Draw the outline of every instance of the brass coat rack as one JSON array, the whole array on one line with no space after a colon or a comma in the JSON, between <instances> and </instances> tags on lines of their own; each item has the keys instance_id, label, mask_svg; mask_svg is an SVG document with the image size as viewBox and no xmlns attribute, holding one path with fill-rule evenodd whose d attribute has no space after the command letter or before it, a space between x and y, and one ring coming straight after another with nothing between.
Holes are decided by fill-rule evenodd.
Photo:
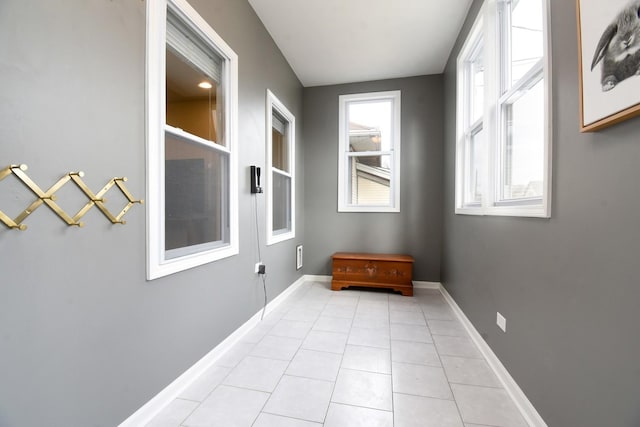
<instances>
[{"instance_id":1,"label":"brass coat rack","mask_svg":"<svg viewBox=\"0 0 640 427\"><path fill-rule=\"evenodd\" d=\"M95 205L113 224L123 224L127 223L122 218L133 204L145 202L141 199L136 201L123 183L127 181L127 177L114 177L95 195L82 180L84 172L70 172L63 176L52 186L44 192L25 172L28 166L26 164L8 166L0 171L0 181L12 174L14 175L34 193L38 198L13 220L0 209L0 221L10 228L26 231L27 227L23 222L27 217L43 204L47 205L51 210L69 226L83 227L84 223L79 220ZM72 180L89 200L72 218L56 203L57 197L55 193ZM105 206L106 200L103 196L115 185L129 202L115 217Z\"/></svg>"}]
</instances>

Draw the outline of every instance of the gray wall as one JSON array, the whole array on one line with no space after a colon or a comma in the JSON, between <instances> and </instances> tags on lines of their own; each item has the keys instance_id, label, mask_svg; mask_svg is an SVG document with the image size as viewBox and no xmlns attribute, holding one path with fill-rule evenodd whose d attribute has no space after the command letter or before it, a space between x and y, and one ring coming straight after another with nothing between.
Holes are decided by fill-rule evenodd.
<instances>
[{"instance_id":1,"label":"gray wall","mask_svg":"<svg viewBox=\"0 0 640 427\"><path fill-rule=\"evenodd\" d=\"M125 226L113 226L94 208L85 218L85 228L69 228L44 206L27 219L28 230L22 232L0 228L0 426L113 426L124 420L262 308L262 287L252 269L257 259L253 199L248 190L249 164L265 165L265 89L270 88L296 116L301 130L302 87L246 0L193 0L189 1L239 55L240 255L150 282L145 281L145 207L136 205L127 213ZM113 176L128 176L127 185L134 196L145 198L144 82L145 78L145 2L132 0L84 0L44 1L2 0L0 10L0 168L13 163L27 163L32 179L46 189L67 171L84 170L87 185L96 191ZM303 241L304 207L300 201L297 212L298 228L297 239L261 249L269 272L267 283L270 300L301 276L295 269L295 245ZM0 209L15 217L34 198L11 176L0 183ZM74 213L84 203L70 185L60 192L60 205ZM298 200L303 200L303 145L298 131ZM261 242L265 244L264 197L259 197Z\"/></svg>"},{"instance_id":2,"label":"gray wall","mask_svg":"<svg viewBox=\"0 0 640 427\"><path fill-rule=\"evenodd\" d=\"M576 31L576 2L572 0L551 0L551 27L553 47L553 197L552 218L547 220L454 215L455 105L455 59L481 2L475 1L456 47L452 53L445 74L445 177L443 283L505 365L549 425L555 427L640 426L640 342L638 334L640 290L638 275L638 258L640 242L638 183L640 179L640 119L636 118L598 133L579 134L578 61ZM507 318L507 334L503 333L495 326L496 310Z\"/></svg>"},{"instance_id":3,"label":"gray wall","mask_svg":"<svg viewBox=\"0 0 640 427\"><path fill-rule=\"evenodd\" d=\"M443 116L442 105L442 76L438 75L331 86L305 88L303 105L305 152L305 209L307 225L305 235L305 273L331 275L330 256L336 251L408 253L415 258L414 280L439 281L440 274ZM401 213L337 213L338 163L338 95L401 89L401 138Z\"/></svg>"}]
</instances>

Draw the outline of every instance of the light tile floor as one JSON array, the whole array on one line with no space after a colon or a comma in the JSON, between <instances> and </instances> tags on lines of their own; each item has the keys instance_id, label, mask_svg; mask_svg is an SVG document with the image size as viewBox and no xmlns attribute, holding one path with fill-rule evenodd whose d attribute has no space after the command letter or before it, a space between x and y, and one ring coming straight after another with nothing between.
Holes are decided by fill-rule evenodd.
<instances>
[{"instance_id":1,"label":"light tile floor","mask_svg":"<svg viewBox=\"0 0 640 427\"><path fill-rule=\"evenodd\" d=\"M414 289L415 297L405 297L392 293L357 290L331 291L328 283L307 282L225 354L207 372L157 415L147 427L320 427L519 427L528 425L438 290Z\"/></svg>"}]
</instances>

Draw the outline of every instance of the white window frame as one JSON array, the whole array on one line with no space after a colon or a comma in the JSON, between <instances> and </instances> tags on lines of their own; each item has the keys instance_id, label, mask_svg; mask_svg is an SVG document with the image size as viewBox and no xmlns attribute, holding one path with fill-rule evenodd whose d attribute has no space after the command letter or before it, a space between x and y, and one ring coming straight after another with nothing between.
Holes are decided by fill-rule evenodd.
<instances>
[{"instance_id":1,"label":"white window frame","mask_svg":"<svg viewBox=\"0 0 640 427\"><path fill-rule=\"evenodd\" d=\"M339 131L338 176L338 212L400 212L401 142L401 90L392 91L376 92L343 95L339 95ZM391 100L393 105L392 112L392 125L391 134L392 142L391 149L387 151L365 152L357 154L362 156L379 155L390 155L392 167L390 181L391 200L389 204L383 205L356 205L349 202L349 141L348 106L349 102L378 101L380 100Z\"/></svg>"},{"instance_id":2,"label":"white window frame","mask_svg":"<svg viewBox=\"0 0 640 427\"><path fill-rule=\"evenodd\" d=\"M503 15L503 7L511 0L486 0L482 7L457 59L456 178L455 210L457 214L531 217L549 218L551 214L552 116L550 11L549 0L542 0L543 26L543 57L516 85L505 91L506 66L504 61L508 56L508 45L501 35L508 23L508 18ZM529 87L540 79L544 79L544 128L543 180L542 197L529 199L501 200L500 186L502 170L502 144L505 139L503 107L516 99L520 90ZM469 93L470 86L467 77L467 64L473 53L473 49L479 37L483 40L483 52L485 71L484 114L482 120L482 126L485 132L486 150L483 161L483 181L482 192L483 198L481 203L466 203L465 196L465 168L468 152L470 133L474 125L470 124Z\"/></svg>"},{"instance_id":3,"label":"white window frame","mask_svg":"<svg viewBox=\"0 0 640 427\"><path fill-rule=\"evenodd\" d=\"M267 245L271 245L294 238L295 238L295 195L296 191L295 182L295 117L277 97L269 90L267 90L266 103L266 157L267 161L266 168L267 172L264 177L266 186L267 213L266 215ZM274 173L290 178L291 182L291 212L290 229L285 232L276 233L277 230L273 230L273 198L274 194L272 177ZM286 120L287 129L285 134L288 153L288 166L289 172L284 171L273 167L273 154L272 137L273 115L274 111Z\"/></svg>"},{"instance_id":4,"label":"white window frame","mask_svg":"<svg viewBox=\"0 0 640 427\"><path fill-rule=\"evenodd\" d=\"M239 250L238 225L238 203L237 142L238 58L236 54L196 11L184 0L147 0L146 96L147 160L147 279L151 280L238 254ZM224 124L225 146L207 142L208 146L229 154L229 242L214 248L207 245L198 252L167 259L165 255L165 198L164 189L165 171L165 130L179 135L181 131L166 125L165 101L166 97L166 27L168 6L214 50L223 58L222 73L223 79ZM197 139L193 135L189 135L190 140Z\"/></svg>"},{"instance_id":5,"label":"white window frame","mask_svg":"<svg viewBox=\"0 0 640 427\"><path fill-rule=\"evenodd\" d=\"M457 60L458 76L457 104L458 108L457 133L459 142L456 152L456 185L457 205L464 208L474 208L472 212L481 207L481 203L467 201L469 191L468 184L471 180L467 175L471 168L472 140L474 136L485 129L483 116L472 123L473 101L472 97L473 85L472 65L484 46L483 23L482 13L480 13L473 26ZM485 177L479 177L484 183ZM485 159L481 159L481 163L485 163Z\"/></svg>"}]
</instances>

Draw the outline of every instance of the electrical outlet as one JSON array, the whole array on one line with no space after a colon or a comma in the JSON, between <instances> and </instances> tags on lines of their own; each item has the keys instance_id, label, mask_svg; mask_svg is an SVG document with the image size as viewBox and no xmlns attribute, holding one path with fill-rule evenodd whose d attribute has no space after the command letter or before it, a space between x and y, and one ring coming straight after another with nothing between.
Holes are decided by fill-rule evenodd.
<instances>
[{"instance_id":1,"label":"electrical outlet","mask_svg":"<svg viewBox=\"0 0 640 427\"><path fill-rule=\"evenodd\" d=\"M497 318L496 322L498 326L502 331L506 333L506 318L503 316L498 312L497 313Z\"/></svg>"}]
</instances>

